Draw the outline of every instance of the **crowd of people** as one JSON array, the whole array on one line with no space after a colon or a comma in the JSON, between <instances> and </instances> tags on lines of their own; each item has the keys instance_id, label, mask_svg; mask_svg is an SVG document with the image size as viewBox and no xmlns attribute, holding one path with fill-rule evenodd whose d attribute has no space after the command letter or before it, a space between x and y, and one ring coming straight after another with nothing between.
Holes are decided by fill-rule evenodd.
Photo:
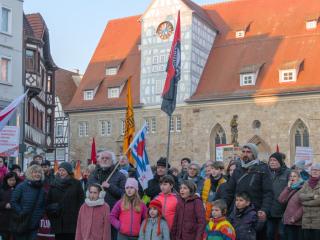
<instances>
[{"instance_id":1,"label":"crowd of people","mask_svg":"<svg viewBox=\"0 0 320 240\"><path fill-rule=\"evenodd\" d=\"M223 162L209 160L202 167L198 162L185 158L181 159L181 170L168 164L169 170L166 174L166 158L161 157L154 168L154 178L148 182L148 187L143 190L137 178L137 171L125 155L120 157L119 164L114 153L101 148L97 152L98 165L89 165L82 180L75 179L72 165L66 161L60 164L56 175L53 174L50 162L37 155L24 174L19 165L13 164L9 170L5 167L3 158L0 157L0 182L1 186L0 203L0 239L33 240L37 239L40 220L47 214L50 221L50 232L58 240L139 240L170 240L205 240L234 239L243 240L252 239L307 240L320 240L320 164L316 163L311 166L310 175L306 171L305 161L301 160L289 169L285 163L285 154L276 152L271 155L268 162L259 161L257 145L249 143L243 146L242 161L235 160L230 162L226 169Z\"/></svg>"}]
</instances>

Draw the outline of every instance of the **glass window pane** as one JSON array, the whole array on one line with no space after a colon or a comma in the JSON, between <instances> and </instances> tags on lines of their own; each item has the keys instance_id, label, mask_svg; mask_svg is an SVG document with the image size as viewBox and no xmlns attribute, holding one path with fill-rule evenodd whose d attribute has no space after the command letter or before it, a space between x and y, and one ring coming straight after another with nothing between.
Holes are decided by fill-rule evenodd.
<instances>
[{"instance_id":1,"label":"glass window pane","mask_svg":"<svg viewBox=\"0 0 320 240\"><path fill-rule=\"evenodd\" d=\"M52 79L51 75L48 75L47 88L47 92L50 93L51 93L51 77Z\"/></svg>"},{"instance_id":2,"label":"glass window pane","mask_svg":"<svg viewBox=\"0 0 320 240\"><path fill-rule=\"evenodd\" d=\"M8 82L8 70L9 60L5 59L1 59L1 81Z\"/></svg>"},{"instance_id":3,"label":"glass window pane","mask_svg":"<svg viewBox=\"0 0 320 240\"><path fill-rule=\"evenodd\" d=\"M147 133L149 133L149 119L145 119L145 123L147 124Z\"/></svg>"},{"instance_id":4,"label":"glass window pane","mask_svg":"<svg viewBox=\"0 0 320 240\"><path fill-rule=\"evenodd\" d=\"M307 130L305 130L303 134L303 147L309 147L309 135Z\"/></svg>"},{"instance_id":5,"label":"glass window pane","mask_svg":"<svg viewBox=\"0 0 320 240\"><path fill-rule=\"evenodd\" d=\"M222 144L226 144L226 136L227 135L223 134L222 139Z\"/></svg>"},{"instance_id":6,"label":"glass window pane","mask_svg":"<svg viewBox=\"0 0 320 240\"><path fill-rule=\"evenodd\" d=\"M299 131L297 131L295 135L295 146L301 146L301 135Z\"/></svg>"},{"instance_id":7,"label":"glass window pane","mask_svg":"<svg viewBox=\"0 0 320 240\"><path fill-rule=\"evenodd\" d=\"M217 133L215 139L215 144L221 144L220 139L220 137Z\"/></svg>"},{"instance_id":8,"label":"glass window pane","mask_svg":"<svg viewBox=\"0 0 320 240\"><path fill-rule=\"evenodd\" d=\"M1 30L7 32L8 32L8 30L9 10L4 8L2 8L2 21Z\"/></svg>"}]
</instances>

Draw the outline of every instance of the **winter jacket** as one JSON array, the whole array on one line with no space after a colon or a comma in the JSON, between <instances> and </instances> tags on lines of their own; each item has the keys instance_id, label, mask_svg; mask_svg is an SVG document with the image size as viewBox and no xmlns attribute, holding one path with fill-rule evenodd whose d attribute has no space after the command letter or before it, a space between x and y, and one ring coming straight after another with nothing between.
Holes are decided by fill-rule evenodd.
<instances>
[{"instance_id":1,"label":"winter jacket","mask_svg":"<svg viewBox=\"0 0 320 240\"><path fill-rule=\"evenodd\" d=\"M8 187L7 189L3 189L3 188L0 189L1 193L0 200L0 232L9 231L9 225L10 221L11 209L7 209L6 207L8 203L9 205L13 192L14 192L14 188L12 188Z\"/></svg>"},{"instance_id":2,"label":"winter jacket","mask_svg":"<svg viewBox=\"0 0 320 240\"><path fill-rule=\"evenodd\" d=\"M223 199L224 197L224 196L227 186L228 183L226 182L222 182L224 183L221 183L213 199L213 201L220 199Z\"/></svg>"},{"instance_id":3,"label":"winter jacket","mask_svg":"<svg viewBox=\"0 0 320 240\"><path fill-rule=\"evenodd\" d=\"M168 225L166 220L164 219L166 218L161 218L160 225L160 230L161 232L159 236L157 235L158 229L158 224L159 218L154 218L155 222L150 216L148 219L143 220L140 230L139 235L139 240L170 240L170 233ZM143 232L144 224L145 226L145 221L147 221L145 232Z\"/></svg>"},{"instance_id":4,"label":"winter jacket","mask_svg":"<svg viewBox=\"0 0 320 240\"><path fill-rule=\"evenodd\" d=\"M305 183L299 192L298 196L299 198L302 202L303 207L302 224L302 229L320 229L320 180L317 185L312 189L307 181ZM315 199L314 200L314 195L319 195L319 197Z\"/></svg>"},{"instance_id":5,"label":"winter jacket","mask_svg":"<svg viewBox=\"0 0 320 240\"><path fill-rule=\"evenodd\" d=\"M48 174L50 175L43 175L45 176L44 183L45 184L51 185L50 184L52 183L55 178L56 177L52 174Z\"/></svg>"},{"instance_id":6,"label":"winter jacket","mask_svg":"<svg viewBox=\"0 0 320 240\"><path fill-rule=\"evenodd\" d=\"M79 214L77 223L76 236L75 240L111 240L111 227L109 219L110 211L110 207L105 202L102 206L89 207L85 202L81 208Z\"/></svg>"},{"instance_id":7,"label":"winter jacket","mask_svg":"<svg viewBox=\"0 0 320 240\"><path fill-rule=\"evenodd\" d=\"M36 230L34 229L39 229L39 224L44 215L46 205L45 196L45 192L43 188L43 182L36 182L26 179L16 187L11 198L10 204L14 213L19 216L23 214L31 211L34 202L38 191L40 189L39 199L31 216L31 229Z\"/></svg>"},{"instance_id":8,"label":"winter jacket","mask_svg":"<svg viewBox=\"0 0 320 240\"><path fill-rule=\"evenodd\" d=\"M112 210L109 219L110 219L110 223L120 232L125 235L130 236L139 236L139 232L141 224L141 222L145 219L147 211L147 208L145 204L141 201L140 202L140 212L135 212L131 203L128 211L122 211L121 206L123 199L120 199L116 204Z\"/></svg>"},{"instance_id":9,"label":"winter jacket","mask_svg":"<svg viewBox=\"0 0 320 240\"><path fill-rule=\"evenodd\" d=\"M177 196L179 201L176 208L176 211L171 231L170 232L170 240L202 240L204 231L206 226L205 211L203 204L202 199L196 195L194 195L185 202L181 196Z\"/></svg>"},{"instance_id":10,"label":"winter jacket","mask_svg":"<svg viewBox=\"0 0 320 240\"><path fill-rule=\"evenodd\" d=\"M182 182L182 179L187 172L186 170L182 169L181 170L177 177L180 183Z\"/></svg>"},{"instance_id":11,"label":"winter jacket","mask_svg":"<svg viewBox=\"0 0 320 240\"><path fill-rule=\"evenodd\" d=\"M49 218L51 226L50 231L51 234L68 233L76 233L78 214L81 207L84 202L84 193L79 180L74 179L69 182L66 186L62 188L57 185L56 180L53 181L50 186L47 197L47 206L53 203L61 203L61 214L59 217ZM64 197L65 193L66 194L65 198Z\"/></svg>"},{"instance_id":12,"label":"winter jacket","mask_svg":"<svg viewBox=\"0 0 320 240\"><path fill-rule=\"evenodd\" d=\"M300 172L301 177L304 181L308 181L310 176L309 173L304 170Z\"/></svg>"},{"instance_id":13,"label":"winter jacket","mask_svg":"<svg viewBox=\"0 0 320 240\"><path fill-rule=\"evenodd\" d=\"M273 191L273 185L269 183L271 183L272 179L270 170L267 164L259 161L258 165L254 165L247 170L240 165L235 169L228 183L226 191L224 197L224 199L227 204L228 208L232 207L234 202L236 194L241 191L246 191L250 194L251 202L255 206L255 210L258 211L260 210L269 215L274 196Z\"/></svg>"},{"instance_id":14,"label":"winter jacket","mask_svg":"<svg viewBox=\"0 0 320 240\"><path fill-rule=\"evenodd\" d=\"M280 195L284 189L288 184L290 177L291 169L287 168L285 164L283 164L280 168L274 171L270 169L271 171L271 175L273 179L274 198L273 201L270 213L267 217L282 218L286 208L286 204L280 203L278 199Z\"/></svg>"},{"instance_id":15,"label":"winter jacket","mask_svg":"<svg viewBox=\"0 0 320 240\"><path fill-rule=\"evenodd\" d=\"M212 180L213 178L210 174L210 178L206 180L205 181L202 194L202 198L204 203L206 203L206 220L209 221L211 214L211 207L212 203L217 191L219 190L221 184L226 182L226 180L221 176L215 189L215 192L212 188Z\"/></svg>"},{"instance_id":16,"label":"winter jacket","mask_svg":"<svg viewBox=\"0 0 320 240\"><path fill-rule=\"evenodd\" d=\"M280 195L279 198L279 202L285 204L286 204L286 209L283 218L283 223L286 225L296 225L300 226L302 225L302 221L303 207L301 202L299 198L298 197L299 192L303 185L303 183L296 189L292 189L287 186ZM296 220L295 221L294 223L290 222L292 217ZM289 197L293 194L294 192L294 195L290 198L289 202L287 202ZM300 190L296 191L298 189L300 189Z\"/></svg>"},{"instance_id":17,"label":"winter jacket","mask_svg":"<svg viewBox=\"0 0 320 240\"><path fill-rule=\"evenodd\" d=\"M129 161L129 169L127 170L129 178L135 178L138 182L138 189L138 193L141 199L144 195L144 192L142 187L139 181L138 181L137 172L137 171L131 163ZM120 170L121 169L119 165L118 170Z\"/></svg>"},{"instance_id":18,"label":"winter jacket","mask_svg":"<svg viewBox=\"0 0 320 240\"><path fill-rule=\"evenodd\" d=\"M223 218L215 219L211 219L206 228L203 235L203 240L235 240L236 235L233 227L226 219L226 217L221 217Z\"/></svg>"},{"instance_id":19,"label":"winter jacket","mask_svg":"<svg viewBox=\"0 0 320 240\"><path fill-rule=\"evenodd\" d=\"M235 207L231 214L229 221L232 225L235 230L236 238L236 240L256 240L256 232L261 231L264 226L265 222L266 221L260 221L258 217L256 212L254 211L254 207L251 203L248 207L240 212Z\"/></svg>"},{"instance_id":20,"label":"winter jacket","mask_svg":"<svg viewBox=\"0 0 320 240\"><path fill-rule=\"evenodd\" d=\"M189 180L193 181L196 185L197 187L197 191L195 192L200 194L201 197L202 193L205 180L203 177L199 176L197 176L193 179L189 179L189 176L187 172L183 177L181 182L185 180Z\"/></svg>"},{"instance_id":21,"label":"winter jacket","mask_svg":"<svg viewBox=\"0 0 320 240\"><path fill-rule=\"evenodd\" d=\"M161 193L159 195L154 198L154 200L157 200L161 202L162 206L162 213L165 218L167 222L169 227L169 231L171 230L175 214L176 211L176 207L178 203L178 198L176 194L175 193L171 193L166 196L165 194Z\"/></svg>"},{"instance_id":22,"label":"winter jacket","mask_svg":"<svg viewBox=\"0 0 320 240\"><path fill-rule=\"evenodd\" d=\"M0 169L0 176L3 176L7 174L8 172L8 170L4 164Z\"/></svg>"},{"instance_id":23,"label":"winter jacket","mask_svg":"<svg viewBox=\"0 0 320 240\"><path fill-rule=\"evenodd\" d=\"M159 195L159 194L161 191L159 182L160 178L158 174L156 172L153 179L148 181L148 188L146 189L145 190L146 195L152 199L154 199L155 196ZM172 176L174 178L175 182L174 190L175 188L179 193L179 188L180 184L178 179L177 177L173 175L171 171L168 171L168 174Z\"/></svg>"},{"instance_id":24,"label":"winter jacket","mask_svg":"<svg viewBox=\"0 0 320 240\"><path fill-rule=\"evenodd\" d=\"M109 206L112 211L113 206L120 200L125 191L125 187L126 179L125 175L120 172L116 170L109 180L108 183L110 184L109 188L105 188L106 194L105 199L105 201ZM101 168L92 171L94 172L92 176L89 180L89 185L93 183L97 183L101 185L105 181L106 181L109 176L115 167L114 165L107 169L108 170L104 170Z\"/></svg>"}]
</instances>

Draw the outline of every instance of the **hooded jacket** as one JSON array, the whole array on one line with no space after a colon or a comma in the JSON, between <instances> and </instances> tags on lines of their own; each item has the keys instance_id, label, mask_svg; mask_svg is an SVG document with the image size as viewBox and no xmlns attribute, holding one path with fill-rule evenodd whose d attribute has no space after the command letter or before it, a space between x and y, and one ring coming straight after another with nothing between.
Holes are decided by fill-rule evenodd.
<instances>
[{"instance_id":1,"label":"hooded jacket","mask_svg":"<svg viewBox=\"0 0 320 240\"><path fill-rule=\"evenodd\" d=\"M181 196L177 196L179 201L177 205L176 211L172 227L170 234L170 240L203 240L203 234L206 227L205 210L203 204L202 199L196 195L194 195L185 202Z\"/></svg>"},{"instance_id":2,"label":"hooded jacket","mask_svg":"<svg viewBox=\"0 0 320 240\"><path fill-rule=\"evenodd\" d=\"M303 186L304 183L298 186L298 189L301 189L297 191L296 192L297 189L292 189L287 186L285 188L279 197L279 202L283 204L286 204L286 209L283 218L283 223L286 225L296 225L300 226L302 225L302 221L303 207L301 202L299 198L298 197L299 191L300 191ZM296 220L295 221L294 223L290 222L292 217ZM292 196L288 203L288 199L291 195L293 195ZM294 195L291 194L295 193L294 194Z\"/></svg>"},{"instance_id":3,"label":"hooded jacket","mask_svg":"<svg viewBox=\"0 0 320 240\"><path fill-rule=\"evenodd\" d=\"M89 207L85 202L81 208L79 214L77 223L76 236L75 240L111 240L111 227L109 219L110 211L110 207L105 203L100 206Z\"/></svg>"},{"instance_id":4,"label":"hooded jacket","mask_svg":"<svg viewBox=\"0 0 320 240\"><path fill-rule=\"evenodd\" d=\"M255 211L261 210L268 215L270 211L274 196L273 191L273 185L269 183L271 183L272 179L270 170L267 164L259 161L259 163L247 169L244 168L240 165L235 169L227 185L226 191L224 195L224 199L227 204L228 208L232 207L234 202L236 194L241 191L246 191L250 194L251 202L255 207Z\"/></svg>"},{"instance_id":5,"label":"hooded jacket","mask_svg":"<svg viewBox=\"0 0 320 240\"><path fill-rule=\"evenodd\" d=\"M160 230L161 232L159 236L157 235L158 229L158 224L159 218L154 218L155 222L150 216L148 219L143 220L140 230L139 235L139 240L170 240L170 233L168 225L166 220L162 216L160 223ZM147 221L145 232L143 232L144 224L145 226L145 221Z\"/></svg>"},{"instance_id":6,"label":"hooded jacket","mask_svg":"<svg viewBox=\"0 0 320 240\"><path fill-rule=\"evenodd\" d=\"M303 206L302 227L302 229L316 229L320 230L320 197L319 197L315 199L314 200L314 195L318 195L320 196L320 180L317 185L313 188L311 188L308 182L305 182L305 183L299 192L298 196Z\"/></svg>"},{"instance_id":7,"label":"hooded jacket","mask_svg":"<svg viewBox=\"0 0 320 240\"><path fill-rule=\"evenodd\" d=\"M226 217L222 217L218 219L210 219L210 221L206 227L204 234L203 240L235 240L235 232L233 227L226 219Z\"/></svg>"},{"instance_id":8,"label":"hooded jacket","mask_svg":"<svg viewBox=\"0 0 320 240\"><path fill-rule=\"evenodd\" d=\"M231 223L235 230L236 238L238 240L256 240L256 232L260 231L264 226L265 222L266 221L260 221L258 217L256 211L255 213L253 204L250 204L247 208L242 211L244 212L239 212L235 207L231 214L229 221Z\"/></svg>"},{"instance_id":9,"label":"hooded jacket","mask_svg":"<svg viewBox=\"0 0 320 240\"><path fill-rule=\"evenodd\" d=\"M274 196L274 197L270 213L267 217L282 218L286 208L286 204L280 203L278 198L282 192L288 184L290 177L291 169L287 168L285 164L283 164L280 168L274 171L270 169L273 182Z\"/></svg>"}]
</instances>

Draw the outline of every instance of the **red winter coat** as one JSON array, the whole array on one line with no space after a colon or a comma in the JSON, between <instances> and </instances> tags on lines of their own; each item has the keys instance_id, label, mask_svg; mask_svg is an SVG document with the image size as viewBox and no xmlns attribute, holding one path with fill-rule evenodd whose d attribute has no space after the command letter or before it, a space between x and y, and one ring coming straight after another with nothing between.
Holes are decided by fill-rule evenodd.
<instances>
[{"instance_id":1,"label":"red winter coat","mask_svg":"<svg viewBox=\"0 0 320 240\"><path fill-rule=\"evenodd\" d=\"M172 227L170 234L170 240L202 240L204 231L206 227L206 221L205 210L203 206L203 202L201 198L196 195L194 195L189 199L185 202L179 194L178 199L179 201L176 208L176 211Z\"/></svg>"},{"instance_id":2,"label":"red winter coat","mask_svg":"<svg viewBox=\"0 0 320 240\"><path fill-rule=\"evenodd\" d=\"M287 205L283 218L283 223L286 225L296 225L301 226L302 224L303 207L301 201L298 197L298 195L301 189L303 185L302 183L301 185L297 187L300 189L300 190L295 193L291 198L289 202L287 202L288 199L293 193L296 189L293 190L287 186L280 195L278 199L280 203L287 203ZM290 220L293 216L295 220L293 224Z\"/></svg>"}]
</instances>

